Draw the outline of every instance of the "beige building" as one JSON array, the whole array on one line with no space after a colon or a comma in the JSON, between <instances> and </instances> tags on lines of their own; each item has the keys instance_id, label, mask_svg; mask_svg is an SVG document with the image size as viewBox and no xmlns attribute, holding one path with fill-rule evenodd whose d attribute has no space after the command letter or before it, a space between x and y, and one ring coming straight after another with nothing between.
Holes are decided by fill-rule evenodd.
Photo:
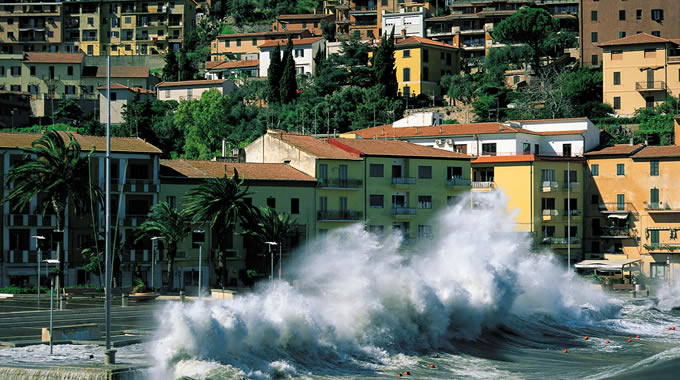
<instances>
[{"instance_id":1,"label":"beige building","mask_svg":"<svg viewBox=\"0 0 680 380\"><path fill-rule=\"evenodd\" d=\"M174 82L161 82L156 86L157 96L157 100L174 100L179 102L185 100L200 99L202 93L212 89L215 89L224 95L236 89L234 82L226 79L218 79L214 80L198 80Z\"/></svg>"},{"instance_id":2,"label":"beige building","mask_svg":"<svg viewBox=\"0 0 680 380\"><path fill-rule=\"evenodd\" d=\"M334 21L334 16L326 14L290 14L286 15L280 15L276 17L276 21L272 25L272 32L291 30L307 30L315 36L322 36L323 34L321 22L324 21L329 23Z\"/></svg>"},{"instance_id":3,"label":"beige building","mask_svg":"<svg viewBox=\"0 0 680 380\"><path fill-rule=\"evenodd\" d=\"M0 52L5 53L21 53L25 51L46 52L60 52L63 41L63 8L62 3L52 1L36 2L0 2Z\"/></svg>"},{"instance_id":4,"label":"beige building","mask_svg":"<svg viewBox=\"0 0 680 380\"><path fill-rule=\"evenodd\" d=\"M601 42L610 41L641 33L645 33L664 38L680 38L680 26L676 21L680 15L680 2L672 0L629 0L625 1L617 0L581 0L580 19L580 48L581 64L589 66L598 66L602 63L603 53Z\"/></svg>"},{"instance_id":5,"label":"beige building","mask_svg":"<svg viewBox=\"0 0 680 380\"><path fill-rule=\"evenodd\" d=\"M677 97L680 93L680 39L670 39L653 36L643 33L599 44L603 52L602 58L603 78L603 102L611 104L618 115L631 115L639 108L651 108L663 102L670 96Z\"/></svg>"},{"instance_id":6,"label":"beige building","mask_svg":"<svg viewBox=\"0 0 680 380\"><path fill-rule=\"evenodd\" d=\"M215 40L211 42L211 61L250 60L257 60L259 56L259 48L265 41L291 38L292 39L312 37L312 33L308 30L302 29L287 29L282 31L268 32L248 33L226 34L218 35Z\"/></svg>"},{"instance_id":7,"label":"beige building","mask_svg":"<svg viewBox=\"0 0 680 380\"><path fill-rule=\"evenodd\" d=\"M124 122L123 113L124 107L137 98L144 99L151 99L155 98L155 92L141 88L135 87L130 87L117 83L112 83L110 92L111 96L111 106L110 110L111 114L110 122L113 124L120 124ZM108 119L108 86L98 87L99 93L99 122L103 124L107 123Z\"/></svg>"}]
</instances>

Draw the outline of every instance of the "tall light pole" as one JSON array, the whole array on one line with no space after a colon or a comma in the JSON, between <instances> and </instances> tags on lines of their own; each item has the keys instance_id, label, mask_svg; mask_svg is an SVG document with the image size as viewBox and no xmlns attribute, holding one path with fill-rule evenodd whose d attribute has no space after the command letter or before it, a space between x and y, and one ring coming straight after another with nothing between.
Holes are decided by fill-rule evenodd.
<instances>
[{"instance_id":1,"label":"tall light pole","mask_svg":"<svg viewBox=\"0 0 680 380\"><path fill-rule=\"evenodd\" d=\"M670 263L671 265L671 260L670 256L667 256L666 258L666 262L667 274L668 278L669 286L672 285L671 276L671 268Z\"/></svg>"},{"instance_id":2,"label":"tall light pole","mask_svg":"<svg viewBox=\"0 0 680 380\"><path fill-rule=\"evenodd\" d=\"M269 241L265 242L269 247L269 253L271 261L270 279L273 281L274 278L273 273L273 254L272 256L271 249L272 245L274 245L275 246L279 244L276 242Z\"/></svg>"},{"instance_id":3,"label":"tall light pole","mask_svg":"<svg viewBox=\"0 0 680 380\"><path fill-rule=\"evenodd\" d=\"M152 257L151 264L152 262L151 276L151 284L152 292L155 292L155 288L154 279L155 271L156 253L158 249L157 242L158 244L158 240L166 240L162 237L153 237L151 238L152 242Z\"/></svg>"},{"instance_id":4,"label":"tall light pole","mask_svg":"<svg viewBox=\"0 0 680 380\"><path fill-rule=\"evenodd\" d=\"M41 241L47 239L43 236L39 235L35 235L31 237L36 240L37 254L37 263L38 267L37 280L37 288L38 304L40 304L40 300L41 272L41 268L40 264L42 259L41 248Z\"/></svg>"},{"instance_id":5,"label":"tall light pole","mask_svg":"<svg viewBox=\"0 0 680 380\"><path fill-rule=\"evenodd\" d=\"M194 234L194 241L199 247L198 275L198 297L201 298L202 272L202 246L205 240L204 235L205 231L201 229L193 230Z\"/></svg>"},{"instance_id":6,"label":"tall light pole","mask_svg":"<svg viewBox=\"0 0 680 380\"><path fill-rule=\"evenodd\" d=\"M51 281L50 294L50 321L49 325L50 337L50 355L54 354L53 353L53 322L54 300L54 279L55 275L58 276L58 273L54 274L50 274ZM48 263L54 263L58 267L60 261L53 259L44 260L44 262Z\"/></svg>"}]
</instances>

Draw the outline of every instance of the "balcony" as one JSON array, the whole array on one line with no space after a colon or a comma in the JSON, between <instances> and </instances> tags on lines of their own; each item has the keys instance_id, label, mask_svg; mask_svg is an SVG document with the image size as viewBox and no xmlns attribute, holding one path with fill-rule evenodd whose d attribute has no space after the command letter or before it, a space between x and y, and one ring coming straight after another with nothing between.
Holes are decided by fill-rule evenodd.
<instances>
[{"instance_id":1,"label":"balcony","mask_svg":"<svg viewBox=\"0 0 680 380\"><path fill-rule=\"evenodd\" d=\"M600 203L599 206L600 212L603 214L628 214L630 213L637 214L637 211L633 205L629 202L623 203Z\"/></svg>"},{"instance_id":2,"label":"balcony","mask_svg":"<svg viewBox=\"0 0 680 380\"><path fill-rule=\"evenodd\" d=\"M659 202L650 202L644 201L644 208L649 214L656 213L680 213L680 209L672 207L670 203L666 202L667 203Z\"/></svg>"},{"instance_id":3,"label":"balcony","mask_svg":"<svg viewBox=\"0 0 680 380\"><path fill-rule=\"evenodd\" d=\"M643 247L652 254L657 253L671 253L676 252L680 253L680 243L655 243L653 244L644 244Z\"/></svg>"},{"instance_id":4,"label":"balcony","mask_svg":"<svg viewBox=\"0 0 680 380\"><path fill-rule=\"evenodd\" d=\"M680 63L680 56L668 56L668 63Z\"/></svg>"},{"instance_id":5,"label":"balcony","mask_svg":"<svg viewBox=\"0 0 680 380\"><path fill-rule=\"evenodd\" d=\"M581 184L578 182L564 182L563 184L563 188L565 191L569 190L573 192L575 192L580 191L581 187Z\"/></svg>"},{"instance_id":6,"label":"balcony","mask_svg":"<svg viewBox=\"0 0 680 380\"><path fill-rule=\"evenodd\" d=\"M472 181L470 186L474 189L491 189L495 188L495 182L491 181Z\"/></svg>"},{"instance_id":7,"label":"balcony","mask_svg":"<svg viewBox=\"0 0 680 380\"><path fill-rule=\"evenodd\" d=\"M317 221L339 221L341 222L363 220L363 212L359 211L347 210L333 211L323 210L317 212Z\"/></svg>"},{"instance_id":8,"label":"balcony","mask_svg":"<svg viewBox=\"0 0 680 380\"><path fill-rule=\"evenodd\" d=\"M629 227L601 227L600 236L601 238L612 239L624 239L633 238L634 235Z\"/></svg>"},{"instance_id":9,"label":"balcony","mask_svg":"<svg viewBox=\"0 0 680 380\"><path fill-rule=\"evenodd\" d=\"M415 184L416 182L416 178L410 177L392 177L392 184L395 185L408 185Z\"/></svg>"},{"instance_id":10,"label":"balcony","mask_svg":"<svg viewBox=\"0 0 680 380\"><path fill-rule=\"evenodd\" d=\"M666 83L663 81L646 81L642 82L636 82L636 90L639 91L665 91L666 89Z\"/></svg>"},{"instance_id":11,"label":"balcony","mask_svg":"<svg viewBox=\"0 0 680 380\"><path fill-rule=\"evenodd\" d=\"M393 207L392 210L392 215L415 215L416 213L416 209L414 208L400 207Z\"/></svg>"},{"instance_id":12,"label":"balcony","mask_svg":"<svg viewBox=\"0 0 680 380\"><path fill-rule=\"evenodd\" d=\"M550 237L546 237L542 239L542 244L546 244L552 247L557 248L564 248L570 245L576 246L581 244L581 240L577 237L563 238Z\"/></svg>"},{"instance_id":13,"label":"balcony","mask_svg":"<svg viewBox=\"0 0 680 380\"><path fill-rule=\"evenodd\" d=\"M321 178L318 185L320 188L333 189L359 189L363 186L363 181L359 179L332 178Z\"/></svg>"},{"instance_id":14,"label":"balcony","mask_svg":"<svg viewBox=\"0 0 680 380\"><path fill-rule=\"evenodd\" d=\"M564 209L562 215L564 218L565 219L566 219L571 215L572 218L576 217L580 217L582 215L582 211L581 210L573 209L570 210Z\"/></svg>"},{"instance_id":15,"label":"balcony","mask_svg":"<svg viewBox=\"0 0 680 380\"><path fill-rule=\"evenodd\" d=\"M551 220L555 217L559 215L559 211L556 209L544 209L543 208L542 213L543 220Z\"/></svg>"},{"instance_id":16,"label":"balcony","mask_svg":"<svg viewBox=\"0 0 680 380\"><path fill-rule=\"evenodd\" d=\"M543 181L542 186L542 191L545 192L549 192L554 191L559 188L559 183L556 181Z\"/></svg>"},{"instance_id":17,"label":"balcony","mask_svg":"<svg viewBox=\"0 0 680 380\"><path fill-rule=\"evenodd\" d=\"M471 180L458 177L453 177L455 178L448 179L447 182L447 186L463 186L467 187L471 186Z\"/></svg>"},{"instance_id":18,"label":"balcony","mask_svg":"<svg viewBox=\"0 0 680 380\"><path fill-rule=\"evenodd\" d=\"M56 216L52 214L47 214L43 217L40 213L35 213L31 214L6 214L6 225L9 226L37 227L52 226L56 226Z\"/></svg>"},{"instance_id":19,"label":"balcony","mask_svg":"<svg viewBox=\"0 0 680 380\"><path fill-rule=\"evenodd\" d=\"M366 5L362 5L360 6L356 6L351 9L350 10L350 14L355 16L360 15L358 16L365 15L376 15L377 13L377 6L374 5L370 6Z\"/></svg>"}]
</instances>

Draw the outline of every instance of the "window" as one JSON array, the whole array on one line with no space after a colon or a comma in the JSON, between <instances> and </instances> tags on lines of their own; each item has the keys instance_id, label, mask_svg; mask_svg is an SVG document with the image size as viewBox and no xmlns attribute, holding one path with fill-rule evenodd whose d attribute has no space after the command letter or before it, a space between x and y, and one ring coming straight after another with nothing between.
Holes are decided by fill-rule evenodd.
<instances>
[{"instance_id":1,"label":"window","mask_svg":"<svg viewBox=\"0 0 680 380\"><path fill-rule=\"evenodd\" d=\"M571 157L572 155L571 144L566 144L566 143L562 145L563 150L562 155L566 157Z\"/></svg>"},{"instance_id":2,"label":"window","mask_svg":"<svg viewBox=\"0 0 680 380\"><path fill-rule=\"evenodd\" d=\"M423 62L429 62L429 50L427 49L423 49Z\"/></svg>"},{"instance_id":3,"label":"window","mask_svg":"<svg viewBox=\"0 0 680 380\"><path fill-rule=\"evenodd\" d=\"M384 165L382 164L370 164L369 168L370 176L371 177L384 177Z\"/></svg>"},{"instance_id":4,"label":"window","mask_svg":"<svg viewBox=\"0 0 680 380\"><path fill-rule=\"evenodd\" d=\"M404 49L403 52L403 57L406 58L410 57L411 56L410 53L410 49Z\"/></svg>"},{"instance_id":5,"label":"window","mask_svg":"<svg viewBox=\"0 0 680 380\"><path fill-rule=\"evenodd\" d=\"M432 196L418 196L418 208L423 209L431 209L432 207Z\"/></svg>"},{"instance_id":6,"label":"window","mask_svg":"<svg viewBox=\"0 0 680 380\"><path fill-rule=\"evenodd\" d=\"M555 226L543 226L543 237L546 238L550 238L555 237Z\"/></svg>"},{"instance_id":7,"label":"window","mask_svg":"<svg viewBox=\"0 0 680 380\"><path fill-rule=\"evenodd\" d=\"M447 196L447 204L448 206L452 206L458 203L459 202L461 197L459 196Z\"/></svg>"},{"instance_id":8,"label":"window","mask_svg":"<svg viewBox=\"0 0 680 380\"><path fill-rule=\"evenodd\" d=\"M373 194L369 196L369 207L372 208L383 208L384 206L384 195L373 195Z\"/></svg>"},{"instance_id":9,"label":"window","mask_svg":"<svg viewBox=\"0 0 680 380\"><path fill-rule=\"evenodd\" d=\"M268 207L273 209L276 208L276 198L270 197L268 197L266 201L266 203Z\"/></svg>"},{"instance_id":10,"label":"window","mask_svg":"<svg viewBox=\"0 0 680 380\"><path fill-rule=\"evenodd\" d=\"M591 205L599 205L599 195L595 194L591 195Z\"/></svg>"},{"instance_id":11,"label":"window","mask_svg":"<svg viewBox=\"0 0 680 380\"><path fill-rule=\"evenodd\" d=\"M617 194L617 210L625 210L625 195L623 194Z\"/></svg>"},{"instance_id":12,"label":"window","mask_svg":"<svg viewBox=\"0 0 680 380\"><path fill-rule=\"evenodd\" d=\"M654 189L650 189L650 201L649 208L658 209L659 207L659 189L657 188L652 188Z\"/></svg>"},{"instance_id":13,"label":"window","mask_svg":"<svg viewBox=\"0 0 680 380\"><path fill-rule=\"evenodd\" d=\"M14 76L21 76L21 66L12 66L11 69L11 75Z\"/></svg>"},{"instance_id":14,"label":"window","mask_svg":"<svg viewBox=\"0 0 680 380\"><path fill-rule=\"evenodd\" d=\"M322 181L326 181L328 178L328 165L326 164L319 164L319 179Z\"/></svg>"},{"instance_id":15,"label":"window","mask_svg":"<svg viewBox=\"0 0 680 380\"><path fill-rule=\"evenodd\" d=\"M384 233L384 225L368 225L368 229L367 227L368 232L377 235L383 235Z\"/></svg>"},{"instance_id":16,"label":"window","mask_svg":"<svg viewBox=\"0 0 680 380\"><path fill-rule=\"evenodd\" d=\"M320 197L319 200L319 210L323 211L327 211L328 209L328 197Z\"/></svg>"},{"instance_id":17,"label":"window","mask_svg":"<svg viewBox=\"0 0 680 380\"><path fill-rule=\"evenodd\" d=\"M87 48L87 54L89 55L93 55L93 45L88 45Z\"/></svg>"},{"instance_id":18,"label":"window","mask_svg":"<svg viewBox=\"0 0 680 380\"><path fill-rule=\"evenodd\" d=\"M545 182L551 182L556 181L555 170L553 169L543 169L542 172L542 181Z\"/></svg>"},{"instance_id":19,"label":"window","mask_svg":"<svg viewBox=\"0 0 680 380\"><path fill-rule=\"evenodd\" d=\"M423 79L424 81L428 81L429 79L429 71L428 67L423 67Z\"/></svg>"},{"instance_id":20,"label":"window","mask_svg":"<svg viewBox=\"0 0 680 380\"><path fill-rule=\"evenodd\" d=\"M76 89L74 85L66 85L65 88L65 94L74 94L76 93Z\"/></svg>"},{"instance_id":21,"label":"window","mask_svg":"<svg viewBox=\"0 0 680 380\"><path fill-rule=\"evenodd\" d=\"M663 13L663 9L652 9L651 14L651 19L658 22L662 21L664 18Z\"/></svg>"},{"instance_id":22,"label":"window","mask_svg":"<svg viewBox=\"0 0 680 380\"><path fill-rule=\"evenodd\" d=\"M659 176L659 161L650 161L650 176Z\"/></svg>"},{"instance_id":23,"label":"window","mask_svg":"<svg viewBox=\"0 0 680 380\"><path fill-rule=\"evenodd\" d=\"M642 18L642 9L637 9L636 12L636 20L641 20Z\"/></svg>"},{"instance_id":24,"label":"window","mask_svg":"<svg viewBox=\"0 0 680 380\"><path fill-rule=\"evenodd\" d=\"M306 23L302 23L302 29L306 29L307 28L307 24Z\"/></svg>"},{"instance_id":25,"label":"window","mask_svg":"<svg viewBox=\"0 0 680 380\"><path fill-rule=\"evenodd\" d=\"M456 178L462 178L462 167L447 167L447 180L453 179Z\"/></svg>"},{"instance_id":26,"label":"window","mask_svg":"<svg viewBox=\"0 0 680 380\"><path fill-rule=\"evenodd\" d=\"M569 226L564 226L564 233L565 237L573 238L577 237L577 230L578 230L576 226L571 226L571 228L567 227Z\"/></svg>"},{"instance_id":27,"label":"window","mask_svg":"<svg viewBox=\"0 0 680 380\"><path fill-rule=\"evenodd\" d=\"M578 210L577 205L577 198L568 198L570 199L565 198L564 201L564 207L565 215L568 211L569 210Z\"/></svg>"},{"instance_id":28,"label":"window","mask_svg":"<svg viewBox=\"0 0 680 380\"><path fill-rule=\"evenodd\" d=\"M496 149L496 143L483 143L482 146L482 155L493 156L495 156L497 152Z\"/></svg>"},{"instance_id":29,"label":"window","mask_svg":"<svg viewBox=\"0 0 680 380\"><path fill-rule=\"evenodd\" d=\"M599 176L599 164L592 164L591 166L591 170L592 176Z\"/></svg>"},{"instance_id":30,"label":"window","mask_svg":"<svg viewBox=\"0 0 680 380\"><path fill-rule=\"evenodd\" d=\"M225 46L228 47L230 47L230 40L226 40L225 42Z\"/></svg>"},{"instance_id":31,"label":"window","mask_svg":"<svg viewBox=\"0 0 680 380\"><path fill-rule=\"evenodd\" d=\"M542 198L542 210L554 210L555 208L555 198Z\"/></svg>"},{"instance_id":32,"label":"window","mask_svg":"<svg viewBox=\"0 0 680 380\"><path fill-rule=\"evenodd\" d=\"M300 212L300 199L298 198L291 198L291 214L299 214Z\"/></svg>"},{"instance_id":33,"label":"window","mask_svg":"<svg viewBox=\"0 0 680 380\"><path fill-rule=\"evenodd\" d=\"M622 31L620 31L619 34L619 38L623 38L626 37L626 32Z\"/></svg>"},{"instance_id":34,"label":"window","mask_svg":"<svg viewBox=\"0 0 680 380\"><path fill-rule=\"evenodd\" d=\"M171 208L176 208L176 196L167 196L166 198L166 202L170 207Z\"/></svg>"},{"instance_id":35,"label":"window","mask_svg":"<svg viewBox=\"0 0 680 380\"><path fill-rule=\"evenodd\" d=\"M449 67L450 66L452 61L452 57L451 53L446 53L446 63Z\"/></svg>"},{"instance_id":36,"label":"window","mask_svg":"<svg viewBox=\"0 0 680 380\"><path fill-rule=\"evenodd\" d=\"M30 69L30 74L31 76L35 76L36 74L36 67L34 66L32 66L28 69Z\"/></svg>"},{"instance_id":37,"label":"window","mask_svg":"<svg viewBox=\"0 0 680 380\"><path fill-rule=\"evenodd\" d=\"M661 32L659 31L653 31L650 33L654 36L659 37L661 36Z\"/></svg>"},{"instance_id":38,"label":"window","mask_svg":"<svg viewBox=\"0 0 680 380\"><path fill-rule=\"evenodd\" d=\"M257 45L257 38L253 38L252 41L252 45L255 46Z\"/></svg>"},{"instance_id":39,"label":"window","mask_svg":"<svg viewBox=\"0 0 680 380\"><path fill-rule=\"evenodd\" d=\"M577 172L574 170L569 171L565 170L564 173L564 182L567 183L573 183L577 182Z\"/></svg>"},{"instance_id":40,"label":"window","mask_svg":"<svg viewBox=\"0 0 680 380\"><path fill-rule=\"evenodd\" d=\"M649 109L650 109L654 108L655 104L655 100L654 96L648 96L646 97L645 98L645 107Z\"/></svg>"},{"instance_id":41,"label":"window","mask_svg":"<svg viewBox=\"0 0 680 380\"><path fill-rule=\"evenodd\" d=\"M666 277L667 267L665 262L661 261L663 262L650 262L650 278L665 279Z\"/></svg>"},{"instance_id":42,"label":"window","mask_svg":"<svg viewBox=\"0 0 680 380\"><path fill-rule=\"evenodd\" d=\"M613 107L616 111L617 110L621 109L621 97L617 97L619 96L613 98Z\"/></svg>"},{"instance_id":43,"label":"window","mask_svg":"<svg viewBox=\"0 0 680 380\"><path fill-rule=\"evenodd\" d=\"M522 153L526 155L531 154L531 144L529 143L523 143L523 148Z\"/></svg>"},{"instance_id":44,"label":"window","mask_svg":"<svg viewBox=\"0 0 680 380\"><path fill-rule=\"evenodd\" d=\"M651 230L650 233L650 243L653 245L658 245L660 240L659 237L659 230Z\"/></svg>"},{"instance_id":45,"label":"window","mask_svg":"<svg viewBox=\"0 0 680 380\"><path fill-rule=\"evenodd\" d=\"M67 75L72 76L74 71L73 68L73 66L68 66L67 69Z\"/></svg>"},{"instance_id":46,"label":"window","mask_svg":"<svg viewBox=\"0 0 680 380\"><path fill-rule=\"evenodd\" d=\"M18 251L30 250L30 239L29 234L30 230L26 229L9 229L9 242L10 250ZM15 255L15 260L19 260L18 259Z\"/></svg>"},{"instance_id":47,"label":"window","mask_svg":"<svg viewBox=\"0 0 680 380\"><path fill-rule=\"evenodd\" d=\"M34 94L34 95L38 94L39 88L39 86L37 85L28 85L28 89L30 94Z\"/></svg>"},{"instance_id":48,"label":"window","mask_svg":"<svg viewBox=\"0 0 680 380\"><path fill-rule=\"evenodd\" d=\"M598 32L591 32L591 42L593 43L597 43L598 41Z\"/></svg>"},{"instance_id":49,"label":"window","mask_svg":"<svg viewBox=\"0 0 680 380\"><path fill-rule=\"evenodd\" d=\"M239 39L236 40L236 44L237 48L239 46L241 46L241 40Z\"/></svg>"},{"instance_id":50,"label":"window","mask_svg":"<svg viewBox=\"0 0 680 380\"><path fill-rule=\"evenodd\" d=\"M115 92L111 92L111 101L116 101L117 99L117 92L113 91Z\"/></svg>"},{"instance_id":51,"label":"window","mask_svg":"<svg viewBox=\"0 0 680 380\"><path fill-rule=\"evenodd\" d=\"M293 55L297 58L298 57L304 57L304 50L302 49L295 49L295 55Z\"/></svg>"},{"instance_id":52,"label":"window","mask_svg":"<svg viewBox=\"0 0 680 380\"><path fill-rule=\"evenodd\" d=\"M192 248L197 248L204 243L205 243L205 231L201 232L196 232L192 231Z\"/></svg>"},{"instance_id":53,"label":"window","mask_svg":"<svg viewBox=\"0 0 680 380\"><path fill-rule=\"evenodd\" d=\"M0 66L0 76L5 76L5 68L4 66Z\"/></svg>"},{"instance_id":54,"label":"window","mask_svg":"<svg viewBox=\"0 0 680 380\"><path fill-rule=\"evenodd\" d=\"M21 86L19 85L11 85L10 88L11 91L15 91L17 92L21 91Z\"/></svg>"},{"instance_id":55,"label":"window","mask_svg":"<svg viewBox=\"0 0 680 380\"><path fill-rule=\"evenodd\" d=\"M621 83L621 73L619 72L614 72L613 75L613 84L616 85L620 85Z\"/></svg>"},{"instance_id":56,"label":"window","mask_svg":"<svg viewBox=\"0 0 680 380\"><path fill-rule=\"evenodd\" d=\"M418 178L423 179L431 179L432 177L432 167L430 166L418 166Z\"/></svg>"},{"instance_id":57,"label":"window","mask_svg":"<svg viewBox=\"0 0 680 380\"><path fill-rule=\"evenodd\" d=\"M591 12L591 21L596 22L594 21L598 21L598 12L594 10L592 11Z\"/></svg>"},{"instance_id":58,"label":"window","mask_svg":"<svg viewBox=\"0 0 680 380\"><path fill-rule=\"evenodd\" d=\"M598 61L598 55L592 55L591 58L591 63L593 66L597 66L599 64Z\"/></svg>"},{"instance_id":59,"label":"window","mask_svg":"<svg viewBox=\"0 0 680 380\"><path fill-rule=\"evenodd\" d=\"M419 240L426 239L432 239L433 236L432 231L432 226L430 225L419 225L418 228L418 238Z\"/></svg>"},{"instance_id":60,"label":"window","mask_svg":"<svg viewBox=\"0 0 680 380\"><path fill-rule=\"evenodd\" d=\"M401 80L405 82L410 81L410 68L404 68L403 71L403 75L402 73L403 79Z\"/></svg>"},{"instance_id":61,"label":"window","mask_svg":"<svg viewBox=\"0 0 680 380\"><path fill-rule=\"evenodd\" d=\"M626 19L626 11L624 10L619 10L619 20L621 21L625 21Z\"/></svg>"},{"instance_id":62,"label":"window","mask_svg":"<svg viewBox=\"0 0 680 380\"><path fill-rule=\"evenodd\" d=\"M625 174L625 165L623 164L617 164L617 176L624 176Z\"/></svg>"}]
</instances>

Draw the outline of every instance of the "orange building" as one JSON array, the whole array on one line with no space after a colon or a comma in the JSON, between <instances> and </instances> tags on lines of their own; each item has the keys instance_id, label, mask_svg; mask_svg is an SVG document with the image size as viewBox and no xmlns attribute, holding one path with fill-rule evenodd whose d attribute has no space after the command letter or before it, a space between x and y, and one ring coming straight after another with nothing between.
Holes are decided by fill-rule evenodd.
<instances>
[{"instance_id":1,"label":"orange building","mask_svg":"<svg viewBox=\"0 0 680 380\"><path fill-rule=\"evenodd\" d=\"M275 21L272 26L272 31L274 32L292 30L308 30L315 36L322 36L323 32L321 22L324 21L329 23L334 21L334 15L328 14L292 14L288 15L281 15L277 16Z\"/></svg>"},{"instance_id":2,"label":"orange building","mask_svg":"<svg viewBox=\"0 0 680 380\"><path fill-rule=\"evenodd\" d=\"M303 38L312 37L312 33L308 30L299 29L295 30L290 29L281 31L273 32L244 33L219 35L211 43L211 61L240 60L248 59L251 60L258 59L259 49L257 48L266 41L271 40L291 38Z\"/></svg>"}]
</instances>

